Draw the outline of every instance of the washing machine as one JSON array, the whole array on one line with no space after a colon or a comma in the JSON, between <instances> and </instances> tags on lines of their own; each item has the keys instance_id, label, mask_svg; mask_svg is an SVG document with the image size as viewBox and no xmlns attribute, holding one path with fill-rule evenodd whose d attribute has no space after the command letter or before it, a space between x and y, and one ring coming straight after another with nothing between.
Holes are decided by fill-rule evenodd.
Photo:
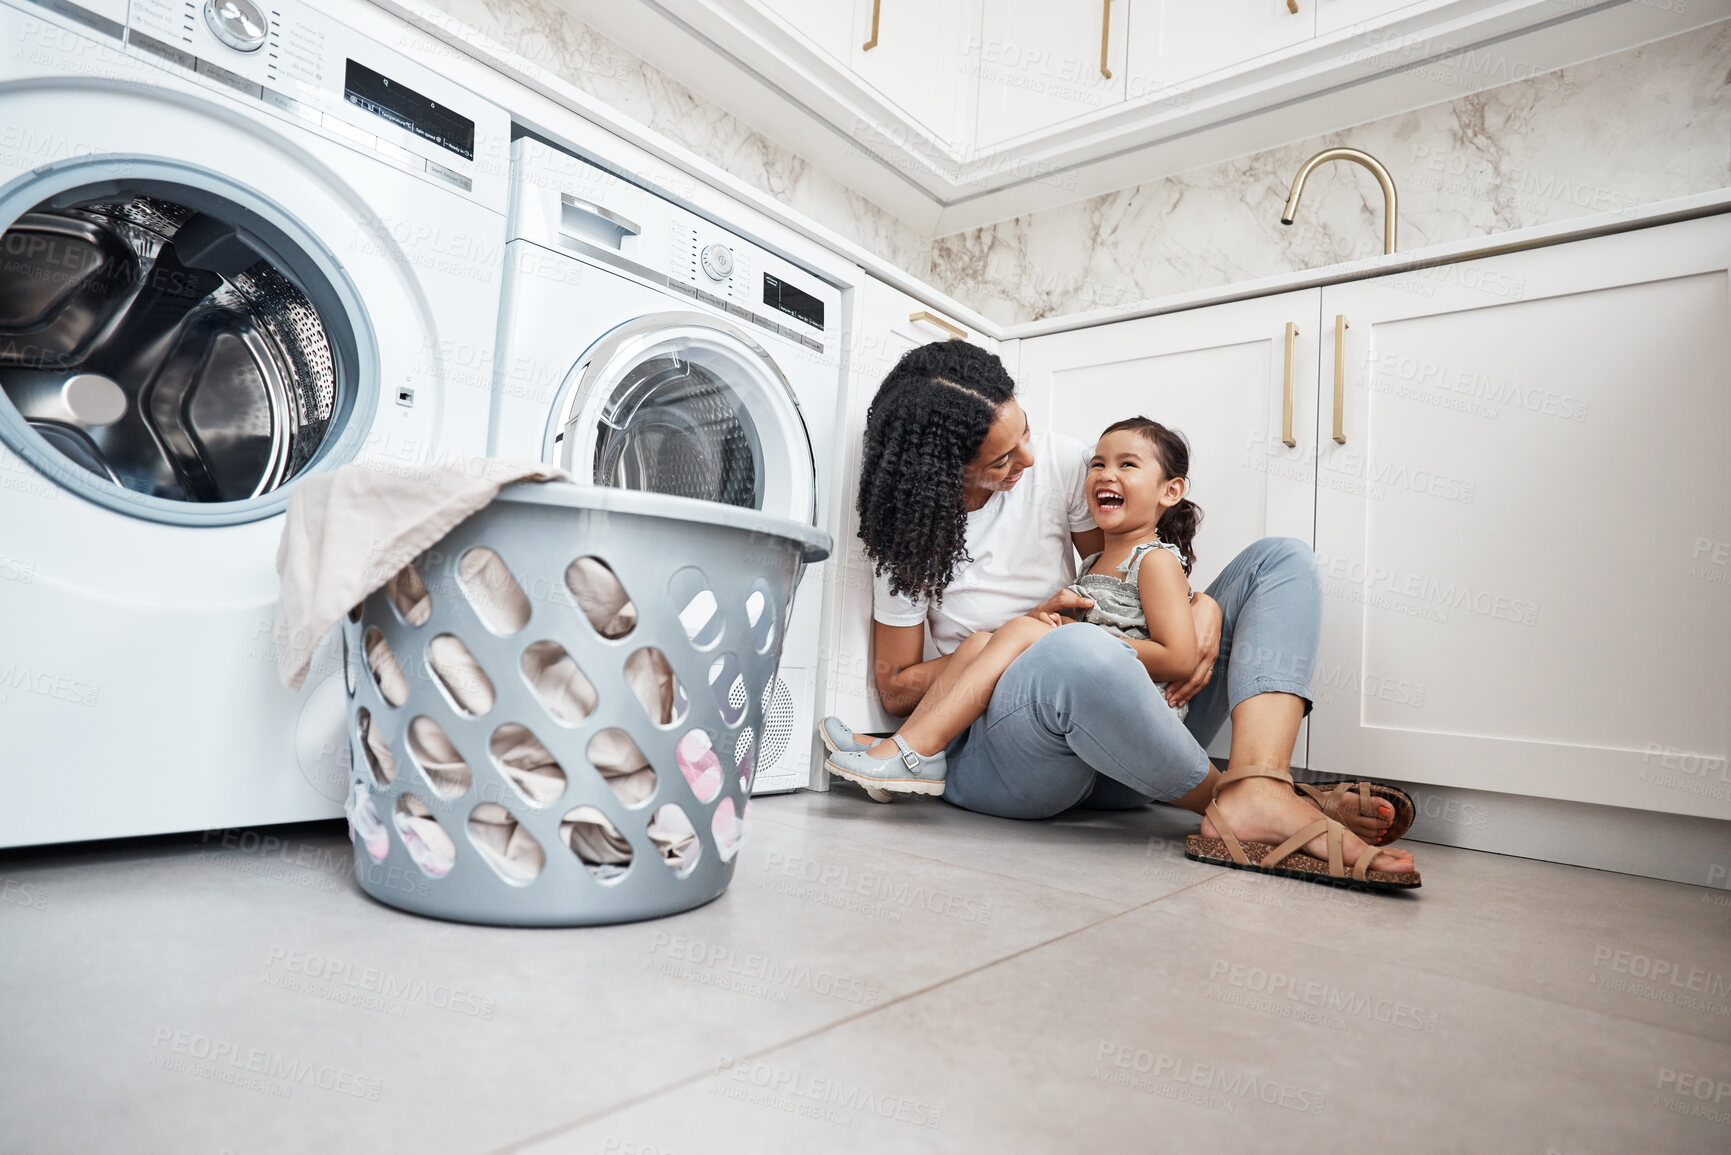
<instances>
[{"instance_id":1,"label":"washing machine","mask_svg":"<svg viewBox=\"0 0 1731 1155\"><path fill-rule=\"evenodd\" d=\"M43 6L0 0L0 753L0 846L295 821L339 814L348 771L341 669L326 640L303 691L285 691L275 671L276 556L286 501L300 478L361 458L417 466L485 451L507 202L508 116L429 70L297 0L55 0Z\"/></svg>"},{"instance_id":2,"label":"washing machine","mask_svg":"<svg viewBox=\"0 0 1731 1155\"><path fill-rule=\"evenodd\" d=\"M559 464L581 482L652 491L729 504L827 528L842 380L840 290L803 267L644 187L529 134L512 144L512 200L490 450L495 456L536 458ZM824 573L821 563L808 568L795 589L777 678L764 690L764 721L753 793L788 791L809 785ZM711 689L730 685L718 661Z\"/></svg>"}]
</instances>

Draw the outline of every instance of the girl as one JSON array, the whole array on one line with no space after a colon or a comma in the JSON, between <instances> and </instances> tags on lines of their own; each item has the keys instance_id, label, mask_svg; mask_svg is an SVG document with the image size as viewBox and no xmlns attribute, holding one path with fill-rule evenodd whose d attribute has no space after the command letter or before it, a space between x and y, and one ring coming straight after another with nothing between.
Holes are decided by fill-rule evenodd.
<instances>
[{"instance_id":1,"label":"girl","mask_svg":"<svg viewBox=\"0 0 1731 1155\"><path fill-rule=\"evenodd\" d=\"M1194 561L1193 540L1202 511L1186 497L1189 448L1181 436L1146 417L1136 417L1110 425L1100 437L1084 486L1089 508L1105 539L1104 550L1084 560L1084 573L1071 588L1094 602L1077 620L1096 625L1124 640L1156 684L1188 677L1199 661L1187 576ZM1056 613L1033 613L1011 620L998 630L977 632L964 641L899 732L864 750L833 752L826 763L832 771L875 791L938 795L944 793L945 748L983 714L1000 677L1015 659L1064 620Z\"/></svg>"}]
</instances>

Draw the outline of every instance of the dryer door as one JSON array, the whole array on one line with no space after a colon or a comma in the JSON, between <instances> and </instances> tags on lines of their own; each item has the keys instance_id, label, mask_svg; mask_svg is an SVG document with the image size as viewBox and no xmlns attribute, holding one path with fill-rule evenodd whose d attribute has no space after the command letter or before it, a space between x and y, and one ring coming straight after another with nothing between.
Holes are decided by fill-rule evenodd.
<instances>
[{"instance_id":1,"label":"dryer door","mask_svg":"<svg viewBox=\"0 0 1731 1155\"><path fill-rule=\"evenodd\" d=\"M793 391L768 353L742 332L698 313L671 313L639 318L610 331L581 358L565 380L548 432L547 456L576 477L600 485L674 495L760 510L772 516L814 525L816 518L815 465L809 436Z\"/></svg>"}]
</instances>

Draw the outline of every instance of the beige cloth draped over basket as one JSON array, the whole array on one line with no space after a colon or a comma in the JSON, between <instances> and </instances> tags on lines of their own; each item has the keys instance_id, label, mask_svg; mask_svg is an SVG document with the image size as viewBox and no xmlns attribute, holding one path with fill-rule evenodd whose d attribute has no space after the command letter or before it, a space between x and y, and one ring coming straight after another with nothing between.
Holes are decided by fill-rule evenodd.
<instances>
[{"instance_id":1,"label":"beige cloth draped over basket","mask_svg":"<svg viewBox=\"0 0 1731 1155\"><path fill-rule=\"evenodd\" d=\"M563 472L539 463L472 459L443 468L404 469L393 465L351 465L304 479L292 496L276 564L283 584L277 609L278 669L283 685L297 690L307 675L317 646L344 614L381 587L408 623L420 625L430 614L430 593L410 562L515 481L569 480ZM518 788L538 803L551 802L564 787L554 757L527 728L506 726L493 754ZM460 572L465 588L476 590L507 631L521 628L530 618L528 599L496 553L476 549L462 558ZM562 650L549 646L543 653L532 649L524 671L543 699L579 718L594 710L597 692ZM589 749L591 762L626 805L642 802L654 790L655 776L643 754L621 733L602 732ZM473 832L502 866L531 877L540 871L542 851L503 806L487 803L476 812ZM605 637L623 636L635 625L637 611L604 565L580 558L573 586L587 591L583 609ZM461 706L477 715L492 709L494 690L456 638L437 638L429 645L429 658ZM436 788L467 789L470 769L441 729L411 727L418 762ZM609 824L577 818L561 824L563 840L586 861L607 866L630 862L630 844ZM625 673L639 701L661 703L662 724L673 721L675 681L663 657L657 652ZM364 654L387 701L402 702L409 696L408 676L380 635ZM697 843L689 824L659 820L650 824L649 837L676 869ZM404 817L434 862L450 863L456 855L449 836L422 806ZM394 771L394 757L375 729L363 732L372 758Z\"/></svg>"}]
</instances>

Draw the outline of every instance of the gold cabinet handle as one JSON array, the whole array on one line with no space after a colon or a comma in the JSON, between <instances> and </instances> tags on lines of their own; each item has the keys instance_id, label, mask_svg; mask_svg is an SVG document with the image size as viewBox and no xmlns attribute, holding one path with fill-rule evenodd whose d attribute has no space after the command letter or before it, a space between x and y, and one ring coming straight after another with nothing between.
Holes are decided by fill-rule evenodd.
<instances>
[{"instance_id":1,"label":"gold cabinet handle","mask_svg":"<svg viewBox=\"0 0 1731 1155\"><path fill-rule=\"evenodd\" d=\"M881 0L873 0L871 21L870 38L863 45L862 51L869 51L877 46L879 39L879 23Z\"/></svg>"},{"instance_id":2,"label":"gold cabinet handle","mask_svg":"<svg viewBox=\"0 0 1731 1155\"><path fill-rule=\"evenodd\" d=\"M1295 323L1287 322L1285 326L1285 361L1282 418L1283 444L1290 448L1298 446L1293 434L1293 411L1294 403L1293 380L1295 341L1299 331Z\"/></svg>"},{"instance_id":3,"label":"gold cabinet handle","mask_svg":"<svg viewBox=\"0 0 1731 1155\"><path fill-rule=\"evenodd\" d=\"M1290 14L1299 14L1299 5L1298 0L1287 0L1287 4Z\"/></svg>"},{"instance_id":4,"label":"gold cabinet handle","mask_svg":"<svg viewBox=\"0 0 1731 1155\"><path fill-rule=\"evenodd\" d=\"M1100 62L1100 72L1102 77L1109 80L1113 77L1108 65L1109 46L1110 36L1110 22L1111 0L1103 0L1102 7L1102 32Z\"/></svg>"},{"instance_id":5,"label":"gold cabinet handle","mask_svg":"<svg viewBox=\"0 0 1731 1155\"><path fill-rule=\"evenodd\" d=\"M950 334L952 339L966 339L969 334L966 330L928 311L921 311L910 314L909 319L910 323L925 322Z\"/></svg>"},{"instance_id":6,"label":"gold cabinet handle","mask_svg":"<svg viewBox=\"0 0 1731 1155\"><path fill-rule=\"evenodd\" d=\"M1347 441L1344 430L1345 341L1345 332L1349 327L1347 320L1343 314L1337 314L1335 322L1333 423L1333 440L1338 444L1344 445Z\"/></svg>"}]
</instances>

